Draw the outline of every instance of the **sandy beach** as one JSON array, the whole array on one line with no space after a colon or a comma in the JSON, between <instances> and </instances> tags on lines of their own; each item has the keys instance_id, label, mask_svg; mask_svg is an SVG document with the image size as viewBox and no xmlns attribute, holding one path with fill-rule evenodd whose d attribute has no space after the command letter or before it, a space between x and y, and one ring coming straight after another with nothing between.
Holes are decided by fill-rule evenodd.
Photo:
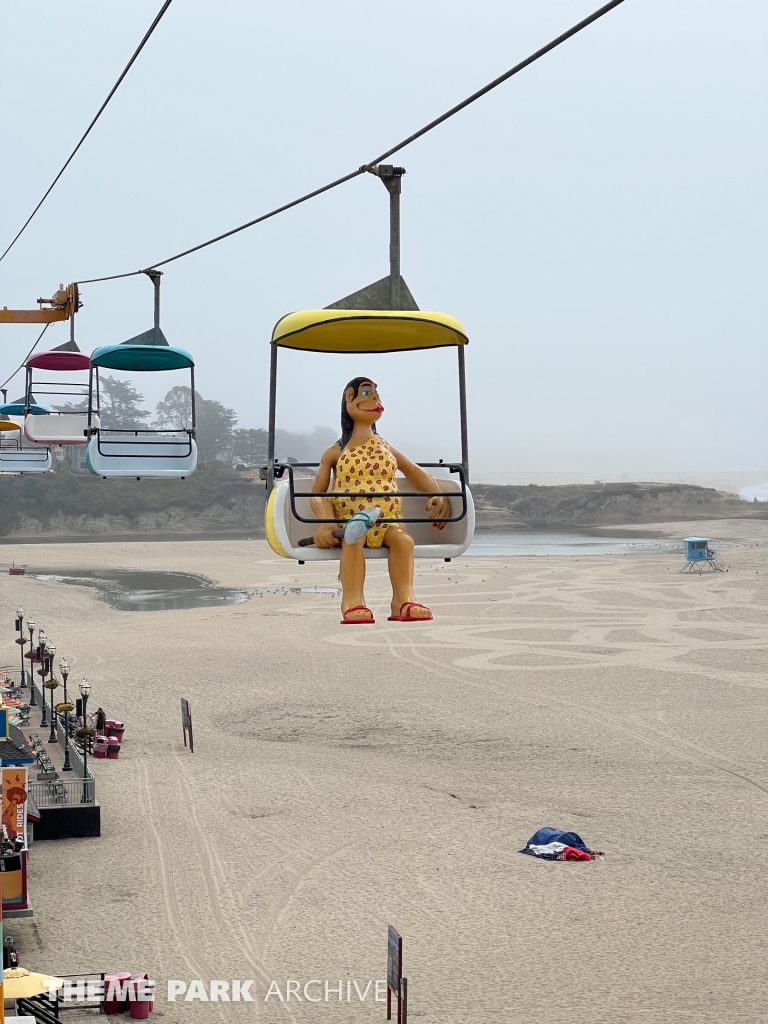
<instances>
[{"instance_id":1,"label":"sandy beach","mask_svg":"<svg viewBox=\"0 0 768 1024\"><path fill-rule=\"evenodd\" d=\"M479 558L417 565L417 596L435 609L433 624L387 624L388 582L382 562L369 564L368 600L379 619L374 627L340 628L337 599L323 594L268 594L228 607L154 612L114 611L92 589L2 575L0 585L6 618L2 662L14 668L13 613L18 603L54 639L76 682L85 674L92 685L91 705L127 722L120 761L94 763L103 832L101 839L40 842L29 859L34 919L11 924L24 966L49 972L147 970L160 986L155 1016L165 1021L361 1022L385 1020L383 1003L263 1001L272 979L285 994L286 979L366 982L385 977L387 924L403 934L412 1019L423 1024L516 1024L542 1017L622 1024L763 1022L767 1017L765 903L768 892L768 522L658 524L668 534L702 533L724 540L728 573L681 577L682 556ZM337 564L299 566L273 556L263 541L4 546L0 558L34 567L116 567L197 572L223 585L335 585ZM545 824L577 831L606 857L588 864L543 863L517 853L531 834ZM167 979L253 979L254 1003L166 1003ZM194 708L195 754L182 746L179 698Z\"/></svg>"}]
</instances>

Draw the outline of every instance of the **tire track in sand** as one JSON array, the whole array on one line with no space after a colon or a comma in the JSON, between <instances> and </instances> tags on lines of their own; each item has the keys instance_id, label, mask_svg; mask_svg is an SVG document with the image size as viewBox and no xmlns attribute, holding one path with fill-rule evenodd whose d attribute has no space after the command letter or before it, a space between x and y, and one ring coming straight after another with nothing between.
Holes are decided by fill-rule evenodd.
<instances>
[{"instance_id":1,"label":"tire track in sand","mask_svg":"<svg viewBox=\"0 0 768 1024\"><path fill-rule=\"evenodd\" d=\"M168 837L167 821L162 811L162 800L157 798L146 765L141 765L141 779L150 812L149 817L149 824L155 838L158 852L158 859L167 919L176 940L177 947L190 970L190 974L202 979L207 978L211 968L187 939L188 932L183 926L179 904L175 888L172 863L173 857ZM226 1004L216 1003L217 1017L222 1021L226 1019Z\"/></svg>"},{"instance_id":2,"label":"tire track in sand","mask_svg":"<svg viewBox=\"0 0 768 1024\"><path fill-rule=\"evenodd\" d=\"M234 938L250 968L268 990L272 981L260 958L256 955L237 907L227 890L226 881L226 872L219 856L217 847L206 839L207 833L200 824L189 778L179 754L174 751L174 757L178 763L180 776L186 795L187 806L193 826L194 842L212 914L224 940L230 942ZM293 1013L280 1002L276 1004L281 1020L294 1020ZM272 869L295 855L294 850L286 856L279 858L262 873L267 874ZM223 898L229 903L229 913L225 916L221 904ZM259 999L254 1000L257 1015L261 1013ZM238 939L232 934L235 930L240 934Z\"/></svg>"},{"instance_id":3,"label":"tire track in sand","mask_svg":"<svg viewBox=\"0 0 768 1024\"><path fill-rule=\"evenodd\" d=\"M262 959L265 947L292 897L306 877L321 864L347 848L349 844L338 846L319 856L308 846L294 844L293 850L275 860L258 874L255 878L264 878L280 866L295 860L299 862L291 866L296 876L273 912L263 919L263 928L258 950L255 950L239 915L239 908L229 899L233 911L231 919L225 922L222 915L221 920L229 936L235 921L240 935L240 945L250 965L260 976L268 988L273 979L265 970ZM206 863L208 871L209 899L220 916L221 910L217 903L218 892L226 892L226 873L215 847L206 852L201 852L201 861ZM189 793L190 783L182 762L176 753L180 771L180 775L187 789L190 812L194 822L198 826L194 804ZM204 843L205 831L197 826L194 831L197 841ZM276 1004L292 1021L293 1015L286 1005ZM212 863L218 876L219 885L216 886L211 869Z\"/></svg>"}]
</instances>

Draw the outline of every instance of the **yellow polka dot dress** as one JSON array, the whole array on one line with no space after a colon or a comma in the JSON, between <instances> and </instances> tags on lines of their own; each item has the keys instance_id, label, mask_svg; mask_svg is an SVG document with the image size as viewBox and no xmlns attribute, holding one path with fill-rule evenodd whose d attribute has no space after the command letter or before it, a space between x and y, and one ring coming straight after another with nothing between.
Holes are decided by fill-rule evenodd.
<instances>
[{"instance_id":1,"label":"yellow polka dot dress","mask_svg":"<svg viewBox=\"0 0 768 1024\"><path fill-rule=\"evenodd\" d=\"M397 463L386 441L375 434L365 443L346 450L340 456L336 465L333 493L340 496L332 499L336 516L340 519L350 519L357 511L367 511L378 506L381 510L381 519L402 518L402 505L399 497L385 498L370 498L369 493L391 492L396 495L398 490L395 478ZM381 548L387 528L392 524L377 524L367 532L366 545L370 548Z\"/></svg>"}]
</instances>

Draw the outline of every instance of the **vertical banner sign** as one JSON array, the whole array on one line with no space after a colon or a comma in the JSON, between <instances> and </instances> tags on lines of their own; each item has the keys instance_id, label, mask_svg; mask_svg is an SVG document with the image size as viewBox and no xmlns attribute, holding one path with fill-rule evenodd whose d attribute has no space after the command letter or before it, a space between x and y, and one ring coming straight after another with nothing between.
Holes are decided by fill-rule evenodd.
<instances>
[{"instance_id":1,"label":"vertical banner sign","mask_svg":"<svg viewBox=\"0 0 768 1024\"><path fill-rule=\"evenodd\" d=\"M6 826L10 838L14 838L20 835L24 837L24 843L22 848L25 852L28 848L27 825L27 769L22 767L6 767L1 769L2 777L2 824Z\"/></svg>"},{"instance_id":2,"label":"vertical banner sign","mask_svg":"<svg viewBox=\"0 0 768 1024\"><path fill-rule=\"evenodd\" d=\"M0 740L5 740L9 738L9 709L3 706L0 710Z\"/></svg>"},{"instance_id":3,"label":"vertical banner sign","mask_svg":"<svg viewBox=\"0 0 768 1024\"><path fill-rule=\"evenodd\" d=\"M397 1018L398 1024L402 1024L401 993L402 961L402 938L393 926L388 926L387 974L387 1020L391 1020L391 999L393 991L397 999Z\"/></svg>"},{"instance_id":4,"label":"vertical banner sign","mask_svg":"<svg viewBox=\"0 0 768 1024\"><path fill-rule=\"evenodd\" d=\"M185 748L187 745L187 733L189 736L189 747L191 752L194 753L191 710L190 703L182 697L181 702L182 724Z\"/></svg>"}]
</instances>

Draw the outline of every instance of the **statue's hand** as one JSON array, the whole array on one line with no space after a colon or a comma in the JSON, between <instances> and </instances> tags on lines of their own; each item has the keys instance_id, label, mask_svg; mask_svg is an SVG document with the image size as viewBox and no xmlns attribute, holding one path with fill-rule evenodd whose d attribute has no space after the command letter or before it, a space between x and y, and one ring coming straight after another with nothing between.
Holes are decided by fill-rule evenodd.
<instances>
[{"instance_id":1,"label":"statue's hand","mask_svg":"<svg viewBox=\"0 0 768 1024\"><path fill-rule=\"evenodd\" d=\"M450 518L451 514L451 509L449 499L443 496L429 498L425 506L430 518L437 519L443 519ZM439 530L445 529L445 523L437 522L432 525Z\"/></svg>"},{"instance_id":2,"label":"statue's hand","mask_svg":"<svg viewBox=\"0 0 768 1024\"><path fill-rule=\"evenodd\" d=\"M317 528L314 535L314 542L316 547L325 549L341 545L341 540L333 536L333 531L337 528L335 524L320 524Z\"/></svg>"}]
</instances>

